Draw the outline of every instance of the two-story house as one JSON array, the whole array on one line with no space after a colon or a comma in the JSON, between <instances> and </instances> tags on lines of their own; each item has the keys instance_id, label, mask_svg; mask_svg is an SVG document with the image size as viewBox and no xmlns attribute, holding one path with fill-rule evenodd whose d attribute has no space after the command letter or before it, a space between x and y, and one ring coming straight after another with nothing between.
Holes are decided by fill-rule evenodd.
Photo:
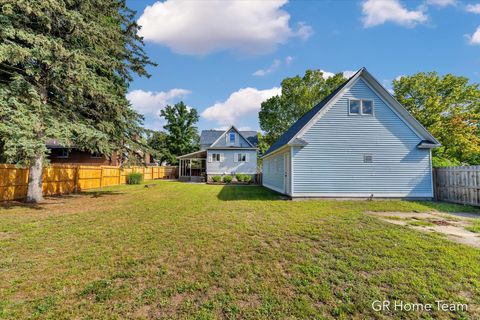
<instances>
[{"instance_id":1,"label":"two-story house","mask_svg":"<svg viewBox=\"0 0 480 320\"><path fill-rule=\"evenodd\" d=\"M257 142L258 144L257 132L253 131L240 131L233 126L225 130L202 130L200 138L200 150L186 155L179 156L179 180L184 181L193 181L197 182L206 181L210 181L213 176L220 176L240 174L250 174L254 180L257 172Z\"/></svg>"}]
</instances>

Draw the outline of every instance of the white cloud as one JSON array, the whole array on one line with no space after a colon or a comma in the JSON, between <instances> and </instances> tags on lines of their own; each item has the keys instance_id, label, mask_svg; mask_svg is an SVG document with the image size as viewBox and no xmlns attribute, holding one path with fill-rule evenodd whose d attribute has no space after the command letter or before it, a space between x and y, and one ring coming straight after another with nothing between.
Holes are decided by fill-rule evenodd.
<instances>
[{"instance_id":1,"label":"white cloud","mask_svg":"<svg viewBox=\"0 0 480 320\"><path fill-rule=\"evenodd\" d=\"M323 73L323 78L327 79L334 76L336 74L334 73L323 70L319 70Z\"/></svg>"},{"instance_id":2,"label":"white cloud","mask_svg":"<svg viewBox=\"0 0 480 320\"><path fill-rule=\"evenodd\" d=\"M362 3L363 21L364 27L371 27L383 24L390 21L397 24L409 27L413 27L417 24L427 21L427 17L424 12L424 9L412 10L407 9L397 0L367 0Z\"/></svg>"},{"instance_id":3,"label":"white cloud","mask_svg":"<svg viewBox=\"0 0 480 320\"><path fill-rule=\"evenodd\" d=\"M320 71L323 72L325 80L331 77L335 76L336 73L327 71L321 69ZM355 75L356 71L353 71L345 70L347 71L343 71L342 73L345 78L350 78L354 73Z\"/></svg>"},{"instance_id":4,"label":"white cloud","mask_svg":"<svg viewBox=\"0 0 480 320\"><path fill-rule=\"evenodd\" d=\"M466 6L466 11L469 12L477 14L480 14L480 3L478 4L470 4Z\"/></svg>"},{"instance_id":5,"label":"white cloud","mask_svg":"<svg viewBox=\"0 0 480 320\"><path fill-rule=\"evenodd\" d=\"M264 76L271 73L275 71L282 65L282 61L279 59L275 59L271 65L269 67L255 71L252 75L255 76L259 77ZM293 57L289 56L286 56L284 60L285 65L289 65L293 60Z\"/></svg>"},{"instance_id":6,"label":"white cloud","mask_svg":"<svg viewBox=\"0 0 480 320\"><path fill-rule=\"evenodd\" d=\"M156 114L168 104L191 93L189 90L183 89L172 89L165 92L156 92L140 90L134 90L128 93L126 96L134 108L134 109L143 114Z\"/></svg>"},{"instance_id":7,"label":"white cloud","mask_svg":"<svg viewBox=\"0 0 480 320\"><path fill-rule=\"evenodd\" d=\"M480 45L480 25L473 34L474 35L468 36L467 36L469 39L469 43L473 45Z\"/></svg>"},{"instance_id":8,"label":"white cloud","mask_svg":"<svg viewBox=\"0 0 480 320\"><path fill-rule=\"evenodd\" d=\"M431 5L436 6L443 7L451 5L455 5L456 4L456 0L427 0L426 3L427 5Z\"/></svg>"},{"instance_id":9,"label":"white cloud","mask_svg":"<svg viewBox=\"0 0 480 320\"><path fill-rule=\"evenodd\" d=\"M343 75L345 78L349 78L353 76L356 72L357 71L345 70L347 71L343 71Z\"/></svg>"},{"instance_id":10,"label":"white cloud","mask_svg":"<svg viewBox=\"0 0 480 320\"><path fill-rule=\"evenodd\" d=\"M294 34L304 40L308 39L313 33L313 28L303 22L299 22L301 23L298 23L298 30Z\"/></svg>"},{"instance_id":11,"label":"white cloud","mask_svg":"<svg viewBox=\"0 0 480 320\"><path fill-rule=\"evenodd\" d=\"M268 67L264 69L260 69L254 72L253 75L254 76L264 76L275 71L281 65L281 61L279 59L275 59L272 64Z\"/></svg>"},{"instance_id":12,"label":"white cloud","mask_svg":"<svg viewBox=\"0 0 480 320\"><path fill-rule=\"evenodd\" d=\"M215 51L226 50L238 51L250 54L258 54L271 52L280 44L285 43L289 38L296 37L303 39L309 38L313 31L311 27L303 23L299 23L294 31L289 23L290 14L282 9L288 0L254 1L225 1L219 0L197 1L167 0L163 2L157 1L152 5L146 7L138 22L142 27L138 34L146 40L164 45L178 53L194 55L204 55Z\"/></svg>"},{"instance_id":13,"label":"white cloud","mask_svg":"<svg viewBox=\"0 0 480 320\"><path fill-rule=\"evenodd\" d=\"M234 124L238 124L244 117L253 115L256 117L260 109L262 102L273 96L281 94L281 88L277 87L264 90L259 90L255 88L247 87L248 88L243 88L231 94L226 101L218 102L204 110L201 115L208 120L214 120L221 126L228 126Z\"/></svg>"}]
</instances>

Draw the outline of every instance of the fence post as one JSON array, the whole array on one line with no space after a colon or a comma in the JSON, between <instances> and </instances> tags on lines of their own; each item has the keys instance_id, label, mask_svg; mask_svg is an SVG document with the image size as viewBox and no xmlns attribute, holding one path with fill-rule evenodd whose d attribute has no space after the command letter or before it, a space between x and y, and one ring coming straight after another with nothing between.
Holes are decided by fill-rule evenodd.
<instances>
[{"instance_id":1,"label":"fence post","mask_svg":"<svg viewBox=\"0 0 480 320\"><path fill-rule=\"evenodd\" d=\"M80 167L78 164L76 167L75 165L74 178L74 192L77 193L78 193L79 177L80 171Z\"/></svg>"},{"instance_id":2,"label":"fence post","mask_svg":"<svg viewBox=\"0 0 480 320\"><path fill-rule=\"evenodd\" d=\"M103 185L102 181L103 183L102 179L103 181L103 171L104 167L102 166L100 166L101 170L100 171L100 187L101 189Z\"/></svg>"}]
</instances>

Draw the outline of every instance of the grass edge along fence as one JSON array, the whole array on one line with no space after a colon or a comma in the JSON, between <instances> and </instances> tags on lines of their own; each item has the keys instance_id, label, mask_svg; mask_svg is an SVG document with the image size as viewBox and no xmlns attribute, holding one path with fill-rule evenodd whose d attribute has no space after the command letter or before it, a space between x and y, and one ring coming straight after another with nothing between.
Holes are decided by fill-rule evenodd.
<instances>
[{"instance_id":1,"label":"grass edge along fence","mask_svg":"<svg viewBox=\"0 0 480 320\"><path fill-rule=\"evenodd\" d=\"M118 185L126 183L126 176L132 172L137 172L143 174L144 180L163 179L173 179L177 177L177 167L173 166L154 166L148 167L138 166L122 168L115 166L81 165L83 164L54 164L44 168L43 172L42 187L44 196L72 193L90 189L100 188L108 186ZM11 164L0 164L0 201L15 200L25 199L28 186L28 175L29 169L15 166Z\"/></svg>"}]
</instances>

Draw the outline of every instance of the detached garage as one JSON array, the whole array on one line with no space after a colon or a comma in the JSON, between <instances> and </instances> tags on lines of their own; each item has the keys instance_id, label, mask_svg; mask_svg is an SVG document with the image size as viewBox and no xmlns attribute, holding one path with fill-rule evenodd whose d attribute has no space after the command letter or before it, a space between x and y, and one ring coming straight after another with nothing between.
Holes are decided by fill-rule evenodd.
<instances>
[{"instance_id":1,"label":"detached garage","mask_svg":"<svg viewBox=\"0 0 480 320\"><path fill-rule=\"evenodd\" d=\"M411 198L424 199L433 197L431 157L431 149L440 146L439 142L408 112L387 91L366 69L362 68L321 102L303 116L282 136L267 151L263 157L263 186L292 197L354 197Z\"/></svg>"}]
</instances>

